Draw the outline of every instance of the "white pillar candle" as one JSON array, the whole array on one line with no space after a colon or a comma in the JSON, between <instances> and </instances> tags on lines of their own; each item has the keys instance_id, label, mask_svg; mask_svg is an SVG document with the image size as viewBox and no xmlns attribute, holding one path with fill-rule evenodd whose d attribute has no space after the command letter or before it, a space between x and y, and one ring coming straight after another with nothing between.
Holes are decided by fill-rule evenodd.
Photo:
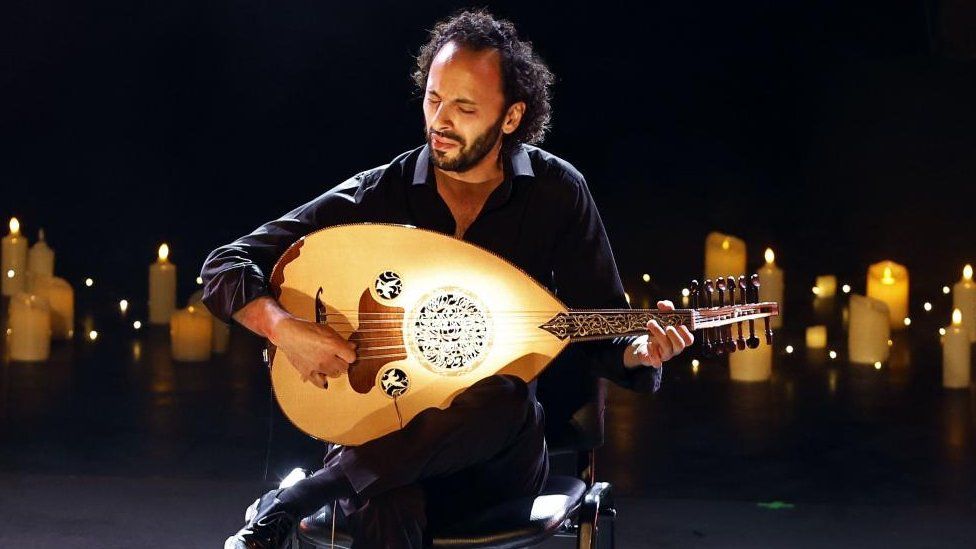
<instances>
[{"instance_id":1,"label":"white pillar candle","mask_svg":"<svg viewBox=\"0 0 976 549\"><path fill-rule=\"evenodd\" d=\"M909 279L909 273L905 267L891 261L883 261L870 266L867 275L867 296L885 302L889 309L889 324L893 330L900 330L905 328L904 320L908 315Z\"/></svg>"},{"instance_id":2,"label":"white pillar candle","mask_svg":"<svg viewBox=\"0 0 976 549\"><path fill-rule=\"evenodd\" d=\"M2 247L0 247L0 276L2 280L0 284L0 290L4 296L11 296L26 289L26 282L28 242L26 237L20 234L20 224L16 218L11 218L9 223L10 233L2 239Z\"/></svg>"},{"instance_id":3,"label":"white pillar candle","mask_svg":"<svg viewBox=\"0 0 976 549\"><path fill-rule=\"evenodd\" d=\"M705 263L705 278L714 280L719 277L738 276L746 274L746 247L744 241L733 236L712 231L706 238Z\"/></svg>"},{"instance_id":4,"label":"white pillar candle","mask_svg":"<svg viewBox=\"0 0 976 549\"><path fill-rule=\"evenodd\" d=\"M962 316L961 319L963 329L967 332L970 342L976 342L976 283L973 282L973 270L972 266L967 264L964 268L963 273L963 278L953 286L952 292L953 296L953 308L960 310Z\"/></svg>"},{"instance_id":5,"label":"white pillar candle","mask_svg":"<svg viewBox=\"0 0 976 549\"><path fill-rule=\"evenodd\" d=\"M210 358L212 347L212 319L210 314L190 305L188 308L176 311L171 315L170 322L171 346L173 359L179 361L205 361Z\"/></svg>"},{"instance_id":6,"label":"white pillar candle","mask_svg":"<svg viewBox=\"0 0 976 549\"><path fill-rule=\"evenodd\" d=\"M43 229L39 231L39 239L29 250L28 255L27 270L30 276L34 277L39 276L53 276L55 256L54 252L48 245L45 240L45 235Z\"/></svg>"},{"instance_id":7,"label":"white pillar candle","mask_svg":"<svg viewBox=\"0 0 976 549\"><path fill-rule=\"evenodd\" d=\"M14 361L43 361L49 359L51 338L50 315L49 304L44 297L22 292L12 296L9 306L8 346L10 359Z\"/></svg>"},{"instance_id":8,"label":"white pillar candle","mask_svg":"<svg viewBox=\"0 0 976 549\"><path fill-rule=\"evenodd\" d=\"M74 294L71 285L65 280L59 277L48 276L40 278L34 278L31 291L47 299L51 313L51 324L52 338L56 340L67 340L73 338L74 328Z\"/></svg>"},{"instance_id":9,"label":"white pillar candle","mask_svg":"<svg viewBox=\"0 0 976 549\"><path fill-rule=\"evenodd\" d=\"M970 384L971 352L971 347L968 335L962 325L962 315L960 309L954 309L952 323L947 329L942 343L943 349L943 387L948 388L968 388Z\"/></svg>"},{"instance_id":10,"label":"white pillar candle","mask_svg":"<svg viewBox=\"0 0 976 549\"><path fill-rule=\"evenodd\" d=\"M888 306L882 301L858 295L851 295L849 309L849 331L848 348L849 360L854 363L869 364L887 361L890 349L887 342L890 338L890 327Z\"/></svg>"},{"instance_id":11,"label":"white pillar candle","mask_svg":"<svg viewBox=\"0 0 976 549\"><path fill-rule=\"evenodd\" d=\"M759 297L759 302L775 302L779 304L779 314L771 318L770 324L771 328L778 328L782 326L783 318L784 274L782 269L778 268L775 263L775 255L772 249L767 248L765 255L766 264L758 271L760 280Z\"/></svg>"},{"instance_id":12,"label":"white pillar candle","mask_svg":"<svg viewBox=\"0 0 976 549\"><path fill-rule=\"evenodd\" d=\"M811 326L806 329L806 336L805 334L806 346L810 349L822 349L826 347L827 343L827 330L826 326L820 325L815 326Z\"/></svg>"},{"instance_id":13,"label":"white pillar candle","mask_svg":"<svg viewBox=\"0 0 976 549\"><path fill-rule=\"evenodd\" d=\"M228 348L230 333L230 326L226 324L212 315L203 303L202 299L204 291L201 289L193 293L189 299L188 304L207 314L212 319L212 352L216 354L224 354Z\"/></svg>"},{"instance_id":14,"label":"white pillar candle","mask_svg":"<svg viewBox=\"0 0 976 549\"><path fill-rule=\"evenodd\" d=\"M169 249L168 244L162 244L159 249L157 261L150 265L149 274L149 323L158 325L169 323L172 314L176 307L176 266L168 261Z\"/></svg>"},{"instance_id":15,"label":"white pillar candle","mask_svg":"<svg viewBox=\"0 0 976 549\"><path fill-rule=\"evenodd\" d=\"M735 381L750 382L765 381L771 378L772 360L772 346L763 343L757 348L733 352L729 356L730 378Z\"/></svg>"},{"instance_id":16,"label":"white pillar candle","mask_svg":"<svg viewBox=\"0 0 976 549\"><path fill-rule=\"evenodd\" d=\"M837 285L837 278L833 275L821 275L816 278L814 294L821 298L827 298L835 296Z\"/></svg>"}]
</instances>

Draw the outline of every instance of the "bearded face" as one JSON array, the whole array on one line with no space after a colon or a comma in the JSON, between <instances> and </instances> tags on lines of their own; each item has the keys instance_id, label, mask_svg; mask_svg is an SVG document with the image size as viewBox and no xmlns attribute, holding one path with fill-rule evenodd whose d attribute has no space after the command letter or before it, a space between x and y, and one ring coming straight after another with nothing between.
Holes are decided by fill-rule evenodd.
<instances>
[{"instance_id":1,"label":"bearded face","mask_svg":"<svg viewBox=\"0 0 976 549\"><path fill-rule=\"evenodd\" d=\"M439 131L426 127L426 138L432 152L431 158L434 165L445 171L463 173L481 162L502 138L503 133L501 129L504 119L503 114L488 129L469 140L456 131L446 130Z\"/></svg>"},{"instance_id":2,"label":"bearded face","mask_svg":"<svg viewBox=\"0 0 976 549\"><path fill-rule=\"evenodd\" d=\"M506 105L501 70L501 56L497 50L488 49L474 51L448 41L435 55L428 74L424 100L425 138L429 146L434 166L444 171L462 173L497 159L503 136L517 128L525 104Z\"/></svg>"}]
</instances>

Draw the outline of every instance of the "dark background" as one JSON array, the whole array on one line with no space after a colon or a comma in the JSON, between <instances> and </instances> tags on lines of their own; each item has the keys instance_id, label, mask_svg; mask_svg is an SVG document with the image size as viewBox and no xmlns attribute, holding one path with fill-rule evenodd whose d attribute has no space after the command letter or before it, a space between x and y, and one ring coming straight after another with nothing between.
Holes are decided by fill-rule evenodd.
<instances>
[{"instance_id":1,"label":"dark background","mask_svg":"<svg viewBox=\"0 0 976 549\"><path fill-rule=\"evenodd\" d=\"M512 19L556 72L554 128L543 146L576 165L586 176L602 212L627 286L634 292L643 271L653 276L652 292L669 298L703 267L703 239L710 229L731 232L748 240L751 267L759 264L764 247L773 246L792 286L810 286L817 274L836 273L862 291L867 264L889 258L908 265L918 300L958 277L962 263L976 259L972 212L976 195L976 9L962 1L794 2L741 1L571 5L564 2L500 2L489 5L495 14ZM382 164L422 142L422 114L409 76L413 55L435 21L457 9L459 3L114 1L90 3L31 0L5 3L0 28L0 220L16 214L32 241L42 226L57 254L56 271L77 286L90 275L106 295L145 301L147 268L162 241L168 242L180 273L180 299L192 292L201 262L210 250L313 197L360 170Z\"/></svg>"}]
</instances>

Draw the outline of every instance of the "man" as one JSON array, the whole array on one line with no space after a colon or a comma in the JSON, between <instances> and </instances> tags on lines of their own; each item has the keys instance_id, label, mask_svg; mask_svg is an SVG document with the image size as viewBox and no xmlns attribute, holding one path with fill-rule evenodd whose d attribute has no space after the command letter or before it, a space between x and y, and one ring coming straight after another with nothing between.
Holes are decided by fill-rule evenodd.
<instances>
[{"instance_id":1,"label":"man","mask_svg":"<svg viewBox=\"0 0 976 549\"><path fill-rule=\"evenodd\" d=\"M322 227L351 222L377 222L409 224L453 235L498 253L554 291L569 307L626 307L623 290L602 223L582 176L569 163L527 144L541 141L550 118L549 91L553 75L509 22L481 11L461 13L438 24L418 56L415 80L423 94L426 146L402 154L389 164L359 174L308 203L211 254L204 265L205 303L218 316L236 321L275 344L309 383L324 386L327 377L341 377L356 359L356 347L327 326L292 317L268 295L267 278L275 261L294 240ZM298 519L337 499L360 547L422 547L428 528L455 518L457 509L477 509L509 498L540 493L549 472L541 406L535 400L535 387L511 376L490 376L461 393L446 410L432 409L421 413L403 429L357 447L333 447L320 471L290 488L266 493L259 514L227 541L226 547L276 547L288 538ZM650 392L658 387L661 365L694 341L687 329L662 328L652 321L644 337L575 345L576 357L596 373L631 388ZM674 308L669 302L658 302L659 309Z\"/></svg>"}]
</instances>

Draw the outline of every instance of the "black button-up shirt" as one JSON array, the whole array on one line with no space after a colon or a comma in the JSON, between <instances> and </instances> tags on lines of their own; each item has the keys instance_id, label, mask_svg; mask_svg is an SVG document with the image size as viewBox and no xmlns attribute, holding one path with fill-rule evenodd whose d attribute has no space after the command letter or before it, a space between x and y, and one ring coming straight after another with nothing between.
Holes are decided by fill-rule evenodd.
<instances>
[{"instance_id":1,"label":"black button-up shirt","mask_svg":"<svg viewBox=\"0 0 976 549\"><path fill-rule=\"evenodd\" d=\"M601 218L582 175L569 163L534 146L518 145L504 158L505 179L488 198L480 213L464 234L465 240L494 252L524 270L571 308L628 308L622 285ZM437 190L427 145L402 154L388 164L358 174L284 216L258 227L255 231L213 251L203 265L204 302L214 315L229 323L233 314L251 300L269 294L268 279L277 260L292 243L309 233L328 226L364 222L407 224L454 236L455 218ZM634 338L619 338L613 341L575 343L556 360L582 362L597 374L632 389L648 393L658 388L661 372L653 368L625 369L622 358L624 349Z\"/></svg>"}]
</instances>

